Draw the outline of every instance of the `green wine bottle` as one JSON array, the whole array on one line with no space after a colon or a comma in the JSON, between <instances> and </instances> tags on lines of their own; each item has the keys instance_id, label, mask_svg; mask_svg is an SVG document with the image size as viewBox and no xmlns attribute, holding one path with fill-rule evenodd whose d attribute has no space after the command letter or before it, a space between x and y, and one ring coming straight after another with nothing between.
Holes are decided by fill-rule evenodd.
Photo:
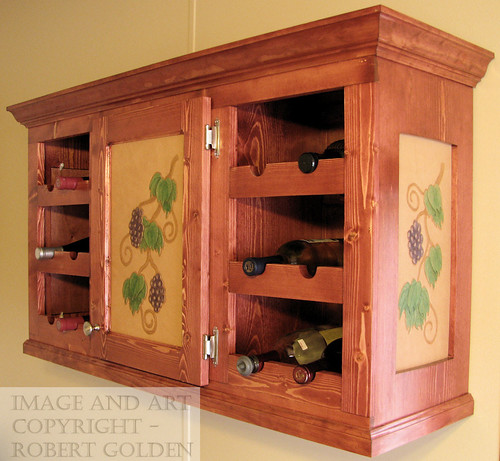
<instances>
[{"instance_id":1,"label":"green wine bottle","mask_svg":"<svg viewBox=\"0 0 500 461\"><path fill-rule=\"evenodd\" d=\"M258 372L263 368L265 361L277 361L299 365L303 365L315 362L321 359L326 348L330 343L342 337L342 327L322 329L316 328L294 332L281 338L272 350L263 354L246 356L240 356L237 362L237 366L238 372L245 377Z\"/></svg>"},{"instance_id":2,"label":"green wine bottle","mask_svg":"<svg viewBox=\"0 0 500 461\"><path fill-rule=\"evenodd\" d=\"M246 258L243 262L243 270L246 275L251 276L262 274L265 270L267 264L277 263L278 264L301 264L306 265L310 273L314 275L317 266L342 266L343 262L343 240L335 239L319 239L309 240L303 239L288 242L278 248L276 255L265 257L252 257Z\"/></svg>"}]
</instances>

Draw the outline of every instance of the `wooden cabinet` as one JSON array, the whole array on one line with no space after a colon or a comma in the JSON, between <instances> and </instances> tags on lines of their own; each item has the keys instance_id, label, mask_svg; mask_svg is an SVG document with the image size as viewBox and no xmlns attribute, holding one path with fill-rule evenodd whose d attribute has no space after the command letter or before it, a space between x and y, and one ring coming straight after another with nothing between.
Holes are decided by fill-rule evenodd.
<instances>
[{"instance_id":1,"label":"wooden cabinet","mask_svg":"<svg viewBox=\"0 0 500 461\"><path fill-rule=\"evenodd\" d=\"M365 455L377 455L474 413L468 389L472 211L472 92L493 57L491 53L384 7L373 7L181 57L9 107L15 118L29 128L29 290L30 334L24 352L131 386L201 385L201 406L211 411ZM257 374L245 378L236 371L236 360L242 354L266 352L279 337L290 331L325 324L343 326L342 374L321 371L309 385L298 385L292 378L292 365L270 362ZM305 238L335 238L344 240L344 267L318 267L313 277L301 266L273 264L260 276L248 277L240 270L243 258L273 254L282 242ZM321 161L312 174L300 173L296 160L303 151L322 152L331 142L344 139L345 157ZM76 256L60 252L51 260L35 260L35 247L64 244L90 236L90 251ZM82 317L94 330L86 337L80 328L61 334L52 323L61 313L65 318ZM78 190L58 190L53 187L57 175L89 177Z\"/></svg>"}]
</instances>

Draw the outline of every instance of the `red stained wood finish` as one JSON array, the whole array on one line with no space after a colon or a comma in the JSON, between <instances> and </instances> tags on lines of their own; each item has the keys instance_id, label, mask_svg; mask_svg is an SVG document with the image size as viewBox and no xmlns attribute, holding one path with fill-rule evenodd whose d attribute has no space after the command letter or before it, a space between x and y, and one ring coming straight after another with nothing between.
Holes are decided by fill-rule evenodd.
<instances>
[{"instance_id":1,"label":"red stained wood finish","mask_svg":"<svg viewBox=\"0 0 500 461\"><path fill-rule=\"evenodd\" d=\"M473 400L468 391L472 221L472 92L494 54L381 6L330 18L180 57L9 107L15 118L29 128L29 304L30 336L24 347L26 353L130 386L201 385L202 408L269 428L369 456L378 455L473 413ZM175 347L113 333L110 317L109 280L110 155L113 143L179 134L185 134L184 265L183 347ZM398 175L399 137L402 132L452 144L452 273L449 359L404 372L395 372L398 289ZM260 373L245 379L236 372L237 355L266 351L279 336L292 330L327 323L343 325L343 375L322 372L307 387L294 383L289 365L268 362ZM240 268L244 257L272 255L283 242L300 238L344 238L344 268L319 268L314 277L306 276L300 267L269 265L262 276L247 278ZM49 321L74 293L74 276L87 280L78 289L84 302L66 315L83 314L102 329L85 338L79 330L56 335ZM74 261L60 254L52 261L34 261L34 247L75 240L90 235L91 251ZM322 160L316 172L306 175L298 170L296 160L303 151L322 152L330 142L345 139L345 159ZM89 172L88 190L50 191L51 173L62 161L67 168ZM215 326L219 332L219 364L202 361L202 334L211 334ZM204 147L204 129L220 119L220 157Z\"/></svg>"}]
</instances>

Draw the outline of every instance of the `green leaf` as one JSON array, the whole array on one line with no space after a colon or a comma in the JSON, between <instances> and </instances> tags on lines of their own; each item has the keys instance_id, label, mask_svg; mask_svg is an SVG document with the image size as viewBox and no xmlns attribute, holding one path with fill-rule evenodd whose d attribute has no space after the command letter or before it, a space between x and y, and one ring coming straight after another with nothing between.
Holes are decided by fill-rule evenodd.
<instances>
[{"instance_id":1,"label":"green leaf","mask_svg":"<svg viewBox=\"0 0 500 461\"><path fill-rule=\"evenodd\" d=\"M133 314L138 311L140 306L146 295L146 291L147 289L145 280L143 276L133 272L130 277L124 281L122 289L122 293L124 298L125 303L130 302L130 308Z\"/></svg>"},{"instance_id":2,"label":"green leaf","mask_svg":"<svg viewBox=\"0 0 500 461\"><path fill-rule=\"evenodd\" d=\"M156 192L156 196L164 211L168 214L171 210L172 206L172 202L177 198L176 182L169 178L166 178L159 181L157 185Z\"/></svg>"},{"instance_id":3,"label":"green leaf","mask_svg":"<svg viewBox=\"0 0 500 461\"><path fill-rule=\"evenodd\" d=\"M442 198L440 189L438 185L430 185L428 189L424 192L424 203L427 211L436 225L437 227L441 228L442 223L444 219L444 213L442 207Z\"/></svg>"},{"instance_id":4,"label":"green leaf","mask_svg":"<svg viewBox=\"0 0 500 461\"><path fill-rule=\"evenodd\" d=\"M158 225L154 222L150 222L145 218L143 217L144 230L144 234L143 239L140 245L140 250L145 250L149 249L155 251L160 254L163 247L163 237L162 232Z\"/></svg>"},{"instance_id":5,"label":"green leaf","mask_svg":"<svg viewBox=\"0 0 500 461\"><path fill-rule=\"evenodd\" d=\"M414 327L417 329L422 328L430 308L430 301L428 292L426 288L422 286L421 282L417 281L414 278L411 283L407 282L403 287L400 294L398 303L399 307L400 319L404 311L405 314L406 326L409 332Z\"/></svg>"},{"instance_id":6,"label":"green leaf","mask_svg":"<svg viewBox=\"0 0 500 461\"><path fill-rule=\"evenodd\" d=\"M150 181L149 187L151 196L156 196L156 191L158 183L160 182L162 178L160 173L158 172L156 172L153 176Z\"/></svg>"},{"instance_id":7,"label":"green leaf","mask_svg":"<svg viewBox=\"0 0 500 461\"><path fill-rule=\"evenodd\" d=\"M400 319L404 311L407 310L408 300L408 295L410 287L410 283L407 282L403 287L400 294L399 303Z\"/></svg>"},{"instance_id":8,"label":"green leaf","mask_svg":"<svg viewBox=\"0 0 500 461\"><path fill-rule=\"evenodd\" d=\"M167 211L166 208L170 203L170 198L172 185L172 181L168 178L163 180L158 184L157 193L157 198L160 203L165 211Z\"/></svg>"},{"instance_id":9,"label":"green leaf","mask_svg":"<svg viewBox=\"0 0 500 461\"><path fill-rule=\"evenodd\" d=\"M442 268L442 254L440 246L437 245L430 248L429 255L426 259L425 264L425 273L428 281L430 285L434 288L438 277Z\"/></svg>"}]
</instances>

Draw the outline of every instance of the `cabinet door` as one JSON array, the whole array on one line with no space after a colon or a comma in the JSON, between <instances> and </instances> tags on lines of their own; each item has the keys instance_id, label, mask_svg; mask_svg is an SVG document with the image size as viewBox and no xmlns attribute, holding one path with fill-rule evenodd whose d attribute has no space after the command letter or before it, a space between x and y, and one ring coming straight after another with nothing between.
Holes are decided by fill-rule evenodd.
<instances>
[{"instance_id":1,"label":"cabinet door","mask_svg":"<svg viewBox=\"0 0 500 461\"><path fill-rule=\"evenodd\" d=\"M190 100L167 100L115 111L100 119L95 130L101 132L91 168L104 172L91 193L99 196L91 210L91 222L103 222L103 227L93 226L93 251L101 256L92 268L91 321L102 328L93 333L94 352L106 360L196 385L203 385L208 383L208 363L202 359L202 335L208 332L208 245L210 162L209 152L204 149L204 130L210 116L210 98L198 98Z\"/></svg>"}]
</instances>

